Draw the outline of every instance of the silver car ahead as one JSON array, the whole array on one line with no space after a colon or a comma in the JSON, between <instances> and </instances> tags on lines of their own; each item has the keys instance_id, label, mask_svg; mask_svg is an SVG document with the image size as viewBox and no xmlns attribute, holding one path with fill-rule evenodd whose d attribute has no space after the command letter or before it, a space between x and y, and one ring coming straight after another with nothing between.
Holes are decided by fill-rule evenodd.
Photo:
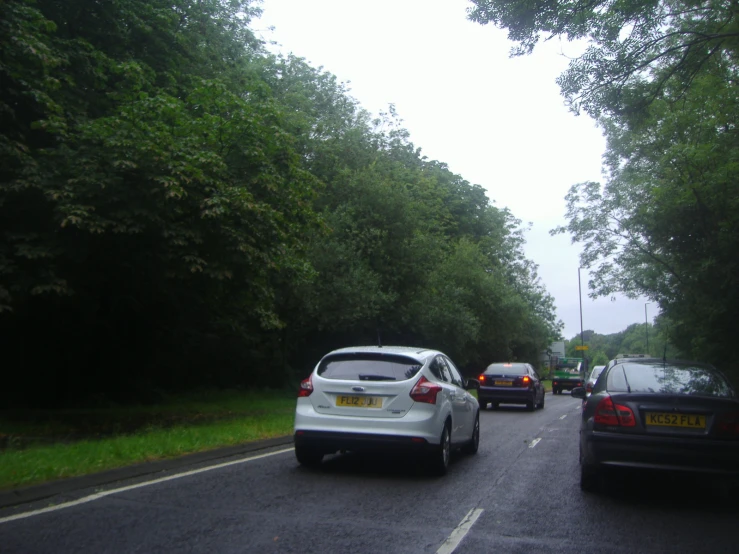
<instances>
[{"instance_id":1,"label":"silver car ahead","mask_svg":"<svg viewBox=\"0 0 739 554\"><path fill-rule=\"evenodd\" d=\"M606 367L605 365L595 365L587 379L585 386L586 392L586 399L590 396L597 380L600 375Z\"/></svg>"},{"instance_id":2,"label":"silver car ahead","mask_svg":"<svg viewBox=\"0 0 739 554\"><path fill-rule=\"evenodd\" d=\"M441 352L422 348L387 346L346 347L333 351L322 358L309 377L301 382L296 409L294 435L296 457L302 465L318 465L324 455L342 451L369 451L386 450L423 455L430 468L438 474L446 473L452 448L460 448L471 454L476 453L479 443L479 403L467 390L478 387L475 380L464 380L453 362Z\"/></svg>"}]
</instances>

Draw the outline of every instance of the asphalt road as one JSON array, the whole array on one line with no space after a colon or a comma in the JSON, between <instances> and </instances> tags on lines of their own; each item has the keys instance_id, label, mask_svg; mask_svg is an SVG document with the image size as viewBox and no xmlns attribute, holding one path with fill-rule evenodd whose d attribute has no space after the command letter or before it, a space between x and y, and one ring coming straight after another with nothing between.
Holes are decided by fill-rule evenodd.
<instances>
[{"instance_id":1,"label":"asphalt road","mask_svg":"<svg viewBox=\"0 0 739 554\"><path fill-rule=\"evenodd\" d=\"M219 468L200 467L195 473L147 484L146 480L118 483L57 498L49 511L34 514L28 510L50 507L49 502L0 510L0 553L174 553L191 552L400 553L581 552L616 553L739 552L739 499L729 498L720 487L704 480L627 474L618 477L609 491L596 495L582 493L578 487L577 434L580 402L567 395L547 396L546 408L532 413L514 406L481 413L481 448L476 456L455 455L446 477L430 477L417 466L391 457L374 458L349 454L326 459L320 469L311 470L298 466L291 448L277 447L246 459L218 460Z\"/></svg>"}]
</instances>

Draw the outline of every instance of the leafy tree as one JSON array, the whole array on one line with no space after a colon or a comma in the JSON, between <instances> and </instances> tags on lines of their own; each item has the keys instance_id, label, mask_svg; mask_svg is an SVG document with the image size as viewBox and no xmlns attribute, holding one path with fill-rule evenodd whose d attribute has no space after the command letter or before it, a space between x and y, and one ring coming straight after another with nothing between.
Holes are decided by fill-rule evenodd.
<instances>
[{"instance_id":1,"label":"leafy tree","mask_svg":"<svg viewBox=\"0 0 739 554\"><path fill-rule=\"evenodd\" d=\"M613 334L603 335L591 330L585 331L586 344L589 348L587 356L591 359L591 366L605 363L620 354L645 354L656 357L666 357L672 359L681 357L682 353L670 343L665 331L667 324L664 316L660 314L655 325L635 322L622 331ZM575 346L580 344L580 338L579 333L566 343L567 356L579 357L581 352L575 351ZM648 332L649 349L646 348L647 339Z\"/></svg>"},{"instance_id":2,"label":"leafy tree","mask_svg":"<svg viewBox=\"0 0 739 554\"><path fill-rule=\"evenodd\" d=\"M583 109L597 118L608 139L606 183L581 183L572 187L566 198L568 224L555 231L571 233L574 241L583 243L582 265L595 268L591 285L594 296L604 296L619 291L633 297L643 295L658 303L666 321L670 339L686 356L713 361L728 368L733 367L733 315L739 307L736 282L737 216L737 53L738 43L736 6L726 2L566 2L559 3L474 0L471 19L507 27L511 38L519 43L513 54L529 53L541 38L587 39L590 43L584 54L574 59L559 81L563 93L575 111Z\"/></svg>"},{"instance_id":3,"label":"leafy tree","mask_svg":"<svg viewBox=\"0 0 739 554\"><path fill-rule=\"evenodd\" d=\"M727 362L733 357L732 321L734 312L739 306L735 277L738 268L734 253L739 245L737 229L737 146L736 123L737 91L732 81L733 70L721 64L716 66L713 73L697 77L679 104L666 100L654 101L638 125L612 120L605 122L609 147L606 161L610 171L605 187L592 182L575 185L567 196L568 225L557 230L572 233L573 240L584 243L583 264L596 267L591 285L595 295L608 295L618 290L632 297L643 295L659 303L661 310L671 322L671 337L689 356Z\"/></svg>"},{"instance_id":4,"label":"leafy tree","mask_svg":"<svg viewBox=\"0 0 739 554\"><path fill-rule=\"evenodd\" d=\"M237 337L247 346L255 332L281 325L274 307L276 274L290 275L298 280L307 275L299 237L317 221L310 204L319 182L305 170L288 134L281 130L282 110L264 94L264 83L232 78L256 52L247 27L248 4L207 2L177 5L123 0L104 4L4 1L0 29L3 50L1 170L0 191L0 294L5 311L0 325L10 341L9 359L34 368L50 392L64 392L70 400L104 390L124 395L131 390L218 382L217 372L202 372L203 356L216 345L208 336ZM38 341L48 344L44 351L34 347ZM27 373L12 376L23 382Z\"/></svg>"},{"instance_id":5,"label":"leafy tree","mask_svg":"<svg viewBox=\"0 0 739 554\"><path fill-rule=\"evenodd\" d=\"M471 372L497 359L534 359L560 330L552 300L523 251L523 227L511 212L494 207L481 186L471 185L441 162L427 160L412 143L393 107L373 119L334 76L298 57L267 54L248 26L257 4L240 0L67 2L12 0L0 3L0 332L7 341L6 364L18 368L4 384L18 393L2 402L44 405L155 399L160 392L193 387L281 385L312 365L330 347L377 341L442 347Z\"/></svg>"},{"instance_id":6,"label":"leafy tree","mask_svg":"<svg viewBox=\"0 0 739 554\"><path fill-rule=\"evenodd\" d=\"M573 59L568 69L558 80L564 95L574 110L584 109L593 116L604 114L618 115L641 109L653 100L661 97L668 88L677 89L681 93L689 89L692 80L717 59L736 59L739 48L739 38L736 8L733 3L717 0L697 3L689 1L601 0L588 1L570 0L554 3L544 0L519 1L511 0L471 0L474 5L469 11L469 19L482 24L490 23L508 29L509 38L518 44L512 51L513 55L529 54L540 41L564 36L567 40L587 39L589 45L583 54ZM662 68L659 72L652 71L656 67Z\"/></svg>"}]
</instances>

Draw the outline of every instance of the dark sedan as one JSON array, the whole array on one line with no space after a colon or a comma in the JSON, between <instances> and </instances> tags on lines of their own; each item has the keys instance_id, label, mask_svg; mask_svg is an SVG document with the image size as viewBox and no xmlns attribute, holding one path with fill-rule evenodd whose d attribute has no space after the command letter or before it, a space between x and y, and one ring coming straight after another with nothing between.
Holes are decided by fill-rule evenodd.
<instances>
[{"instance_id":1,"label":"dark sedan","mask_svg":"<svg viewBox=\"0 0 739 554\"><path fill-rule=\"evenodd\" d=\"M625 467L710 473L715 475L739 477L739 401L735 392L724 376L713 366L692 362L645 359L627 361L608 367L597 381L592 393L583 406L580 440L581 488L586 491L595 491L601 486L603 470L610 467ZM572 390L572 397L585 399L586 391L581 387Z\"/></svg>"},{"instance_id":2,"label":"dark sedan","mask_svg":"<svg viewBox=\"0 0 739 554\"><path fill-rule=\"evenodd\" d=\"M488 366L484 373L479 376L478 398L480 406L484 409L489 403L494 410L502 403L524 404L530 412L537 408L544 408L545 400L545 390L538 375L531 365L527 363L495 363Z\"/></svg>"}]
</instances>

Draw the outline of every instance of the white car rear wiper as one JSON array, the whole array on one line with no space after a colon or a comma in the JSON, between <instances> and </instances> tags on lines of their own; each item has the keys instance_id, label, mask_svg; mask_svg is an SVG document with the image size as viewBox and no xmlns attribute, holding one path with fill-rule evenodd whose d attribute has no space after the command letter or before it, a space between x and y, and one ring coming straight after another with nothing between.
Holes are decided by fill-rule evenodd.
<instances>
[{"instance_id":1,"label":"white car rear wiper","mask_svg":"<svg viewBox=\"0 0 739 554\"><path fill-rule=\"evenodd\" d=\"M378 381L394 381L397 379L394 377L384 375L366 374L359 374L359 380Z\"/></svg>"}]
</instances>

